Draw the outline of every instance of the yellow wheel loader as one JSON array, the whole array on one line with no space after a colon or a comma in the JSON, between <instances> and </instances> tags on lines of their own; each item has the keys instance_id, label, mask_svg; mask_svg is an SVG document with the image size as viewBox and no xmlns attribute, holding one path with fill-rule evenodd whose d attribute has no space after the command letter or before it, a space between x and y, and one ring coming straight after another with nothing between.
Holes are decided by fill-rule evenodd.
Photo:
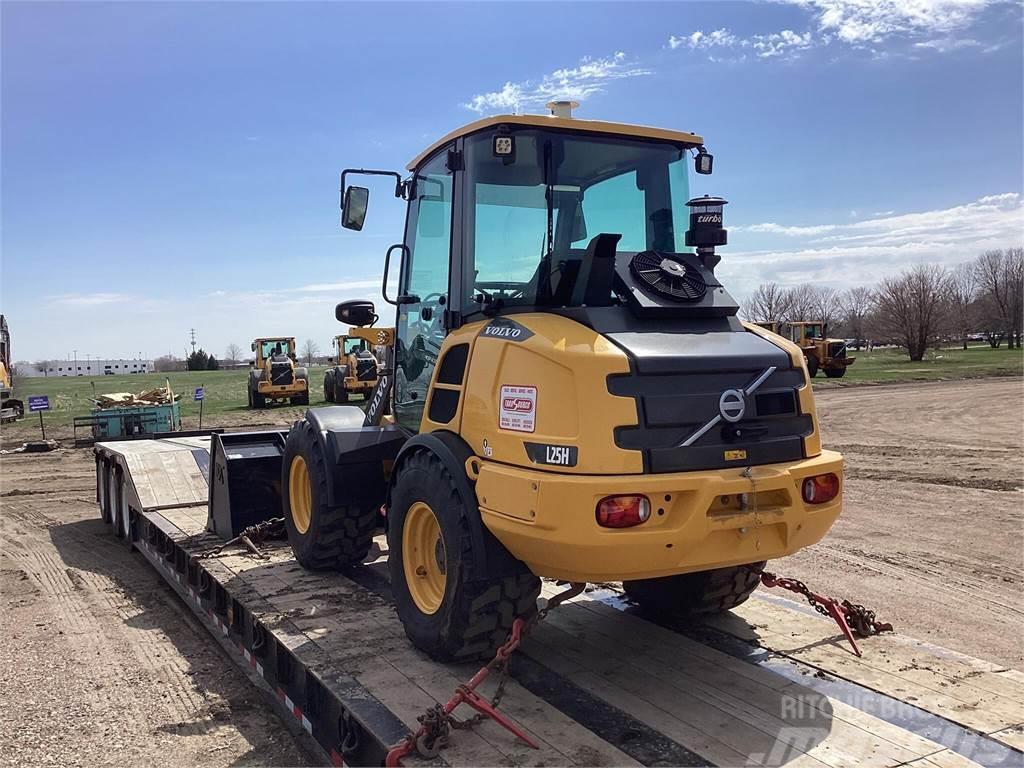
<instances>
[{"instance_id":1,"label":"yellow wheel loader","mask_svg":"<svg viewBox=\"0 0 1024 768\"><path fill-rule=\"evenodd\" d=\"M783 323L772 321L755 323L760 327L787 338L801 348L805 357L809 374L813 379L819 370L823 370L828 378L839 378L845 376L846 368L854 363L857 358L847 355L847 343L841 339L827 338L827 325L821 322L793 321Z\"/></svg>"},{"instance_id":2,"label":"yellow wheel loader","mask_svg":"<svg viewBox=\"0 0 1024 768\"><path fill-rule=\"evenodd\" d=\"M737 305L715 273L718 246L726 244L722 198L689 196L689 154L699 174L711 173L712 157L697 134L574 118L560 105L552 116L509 115L482 119L446 135L411 161L408 176L389 171L345 170L341 176L343 227L362 229L370 191L346 183L354 174L389 177L407 208L404 238L385 255L384 300L395 308L395 327L376 328L372 302L338 304L335 317L361 333L395 337L366 411L347 405L311 409L284 436L264 436L265 444L281 439L281 492L288 537L298 561L307 568L349 569L364 561L379 523L386 522L391 589L407 636L435 660L491 658L517 617L528 618L535 612L541 577L576 582L623 581L628 595L649 612L680 614L725 611L748 599L767 560L788 555L821 539L841 512L843 479L841 455L822 449L807 367L797 345L737 319ZM388 275L398 271L397 294L388 295ZM235 443L222 453L243 455Z\"/></svg>"},{"instance_id":3,"label":"yellow wheel loader","mask_svg":"<svg viewBox=\"0 0 1024 768\"><path fill-rule=\"evenodd\" d=\"M339 335L331 342L336 350L337 365L325 372L324 383L324 397L327 402L336 403L347 403L351 395L361 395L367 399L378 383L380 363L375 355L370 340L350 335Z\"/></svg>"},{"instance_id":4,"label":"yellow wheel loader","mask_svg":"<svg viewBox=\"0 0 1024 768\"><path fill-rule=\"evenodd\" d=\"M255 339L251 345L251 349L256 355L250 371L247 388L249 408L265 408L269 402L287 400L294 405L309 405L308 375L306 368L298 366L296 362L296 343L294 337L269 337Z\"/></svg>"},{"instance_id":5,"label":"yellow wheel loader","mask_svg":"<svg viewBox=\"0 0 1024 768\"><path fill-rule=\"evenodd\" d=\"M12 397L14 385L11 358L11 339L5 316L0 313L0 422L13 421L22 417L24 413L24 405L22 401Z\"/></svg>"}]
</instances>

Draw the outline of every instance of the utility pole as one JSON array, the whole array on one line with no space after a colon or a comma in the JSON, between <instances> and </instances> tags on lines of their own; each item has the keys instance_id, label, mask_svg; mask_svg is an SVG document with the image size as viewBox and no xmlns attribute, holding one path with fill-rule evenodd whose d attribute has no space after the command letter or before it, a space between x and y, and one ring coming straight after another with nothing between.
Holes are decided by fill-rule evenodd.
<instances>
[{"instance_id":1,"label":"utility pole","mask_svg":"<svg viewBox=\"0 0 1024 768\"><path fill-rule=\"evenodd\" d=\"M73 370L74 375L77 375L78 366L77 365L77 349L75 349L74 352L74 372Z\"/></svg>"},{"instance_id":2,"label":"utility pole","mask_svg":"<svg viewBox=\"0 0 1024 768\"><path fill-rule=\"evenodd\" d=\"M193 355L196 350L195 328L190 329L191 339L191 344Z\"/></svg>"}]
</instances>

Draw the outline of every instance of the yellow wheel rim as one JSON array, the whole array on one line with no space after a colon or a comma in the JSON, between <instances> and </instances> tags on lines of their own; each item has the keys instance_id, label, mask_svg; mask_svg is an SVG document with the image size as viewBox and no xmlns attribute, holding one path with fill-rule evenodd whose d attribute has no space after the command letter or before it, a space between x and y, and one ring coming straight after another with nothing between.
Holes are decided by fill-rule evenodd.
<instances>
[{"instance_id":1,"label":"yellow wheel rim","mask_svg":"<svg viewBox=\"0 0 1024 768\"><path fill-rule=\"evenodd\" d=\"M406 583L415 604L424 614L434 614L439 610L444 597L446 582L446 555L438 521L430 506L423 502L415 502L406 514L402 535L403 564Z\"/></svg>"},{"instance_id":2,"label":"yellow wheel rim","mask_svg":"<svg viewBox=\"0 0 1024 768\"><path fill-rule=\"evenodd\" d=\"M312 511L311 488L307 464L301 455L296 455L292 460L289 471L289 503L292 520L298 532L304 534L309 530Z\"/></svg>"}]
</instances>

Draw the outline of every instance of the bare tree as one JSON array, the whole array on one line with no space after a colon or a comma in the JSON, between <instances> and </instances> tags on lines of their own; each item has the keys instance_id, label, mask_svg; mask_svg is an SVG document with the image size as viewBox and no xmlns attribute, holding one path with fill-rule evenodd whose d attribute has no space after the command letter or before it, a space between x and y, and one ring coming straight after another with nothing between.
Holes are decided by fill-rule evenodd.
<instances>
[{"instance_id":1,"label":"bare tree","mask_svg":"<svg viewBox=\"0 0 1024 768\"><path fill-rule=\"evenodd\" d=\"M1008 349L1020 348L1022 331L1022 312L1024 306L1024 249L1019 247L1006 250L992 250L984 252L977 261L977 278L980 289L1000 318L1005 329Z\"/></svg>"},{"instance_id":2,"label":"bare tree","mask_svg":"<svg viewBox=\"0 0 1024 768\"><path fill-rule=\"evenodd\" d=\"M833 326L840 316L841 312L840 295L836 289L824 286L816 286L811 288L810 293L814 317L808 319L819 320L825 324L826 329Z\"/></svg>"},{"instance_id":3,"label":"bare tree","mask_svg":"<svg viewBox=\"0 0 1024 768\"><path fill-rule=\"evenodd\" d=\"M921 361L929 345L938 341L948 294L949 274L943 267L936 265L917 265L898 276L883 279L879 286L876 298L876 304L882 327L905 346L912 361Z\"/></svg>"},{"instance_id":4,"label":"bare tree","mask_svg":"<svg viewBox=\"0 0 1024 768\"><path fill-rule=\"evenodd\" d=\"M976 302L978 285L977 270L974 264L965 263L959 265L949 273L948 290L948 296L952 318L956 330L962 341L962 346L965 351L968 347L968 337L977 319L977 306Z\"/></svg>"},{"instance_id":5,"label":"bare tree","mask_svg":"<svg viewBox=\"0 0 1024 768\"><path fill-rule=\"evenodd\" d=\"M33 366L36 371L43 373L45 378L48 374L48 369L50 366L50 361L46 360L42 360L34 363Z\"/></svg>"},{"instance_id":6,"label":"bare tree","mask_svg":"<svg viewBox=\"0 0 1024 768\"><path fill-rule=\"evenodd\" d=\"M761 323L781 322L786 318L790 302L788 291L777 283L771 282L759 285L745 305L745 314L750 321Z\"/></svg>"},{"instance_id":7,"label":"bare tree","mask_svg":"<svg viewBox=\"0 0 1024 768\"><path fill-rule=\"evenodd\" d=\"M311 366L314 359L319 355L320 351L316 342L312 339L306 339L302 347L302 357L304 358L306 366Z\"/></svg>"},{"instance_id":8,"label":"bare tree","mask_svg":"<svg viewBox=\"0 0 1024 768\"><path fill-rule=\"evenodd\" d=\"M787 290L786 295L788 302L786 317L786 321L804 321L819 320L816 316L817 308L817 300L814 287L808 284L803 284Z\"/></svg>"},{"instance_id":9,"label":"bare tree","mask_svg":"<svg viewBox=\"0 0 1024 768\"><path fill-rule=\"evenodd\" d=\"M866 286L858 286L849 289L840 295L838 301L842 319L849 333L854 340L854 346L858 351L864 345L867 337L867 322L874 305L874 291Z\"/></svg>"},{"instance_id":10,"label":"bare tree","mask_svg":"<svg viewBox=\"0 0 1024 768\"><path fill-rule=\"evenodd\" d=\"M225 361L230 363L231 367L235 367L241 358L242 350L236 343L230 343L226 349L224 357Z\"/></svg>"},{"instance_id":11,"label":"bare tree","mask_svg":"<svg viewBox=\"0 0 1024 768\"><path fill-rule=\"evenodd\" d=\"M180 370L184 370L184 361L178 358L172 354L168 354L154 359L154 370L158 372L166 372Z\"/></svg>"}]
</instances>

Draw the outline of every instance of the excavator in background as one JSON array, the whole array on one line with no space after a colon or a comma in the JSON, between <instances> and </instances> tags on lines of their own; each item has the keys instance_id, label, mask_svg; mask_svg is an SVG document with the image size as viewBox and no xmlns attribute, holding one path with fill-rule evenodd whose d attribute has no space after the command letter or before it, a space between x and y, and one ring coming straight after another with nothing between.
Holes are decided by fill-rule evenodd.
<instances>
[{"instance_id":1,"label":"excavator in background","mask_svg":"<svg viewBox=\"0 0 1024 768\"><path fill-rule=\"evenodd\" d=\"M0 421L6 422L21 418L24 412L24 405L22 401L12 397L14 383L11 359L11 338L5 315L0 314Z\"/></svg>"},{"instance_id":2,"label":"excavator in background","mask_svg":"<svg viewBox=\"0 0 1024 768\"><path fill-rule=\"evenodd\" d=\"M255 358L248 382L248 403L250 408L265 408L268 401L278 401L289 400L292 405L309 405L309 390L307 369L296 365L296 343L294 337L267 337L254 339L250 349L255 353Z\"/></svg>"},{"instance_id":3,"label":"excavator in background","mask_svg":"<svg viewBox=\"0 0 1024 768\"><path fill-rule=\"evenodd\" d=\"M347 403L351 395L360 395L368 399L378 381L380 364L375 354L370 340L356 336L344 334L336 336L331 342L336 351L335 366L327 370L324 377L324 396L326 401L332 403Z\"/></svg>"},{"instance_id":4,"label":"excavator in background","mask_svg":"<svg viewBox=\"0 0 1024 768\"><path fill-rule=\"evenodd\" d=\"M853 364L857 358L847 355L847 345L844 339L827 338L827 324L819 321L791 321L783 323L773 321L754 323L765 329L788 339L801 348L805 356L809 374L813 379L821 369L828 378L840 378L845 375L847 367Z\"/></svg>"}]
</instances>

